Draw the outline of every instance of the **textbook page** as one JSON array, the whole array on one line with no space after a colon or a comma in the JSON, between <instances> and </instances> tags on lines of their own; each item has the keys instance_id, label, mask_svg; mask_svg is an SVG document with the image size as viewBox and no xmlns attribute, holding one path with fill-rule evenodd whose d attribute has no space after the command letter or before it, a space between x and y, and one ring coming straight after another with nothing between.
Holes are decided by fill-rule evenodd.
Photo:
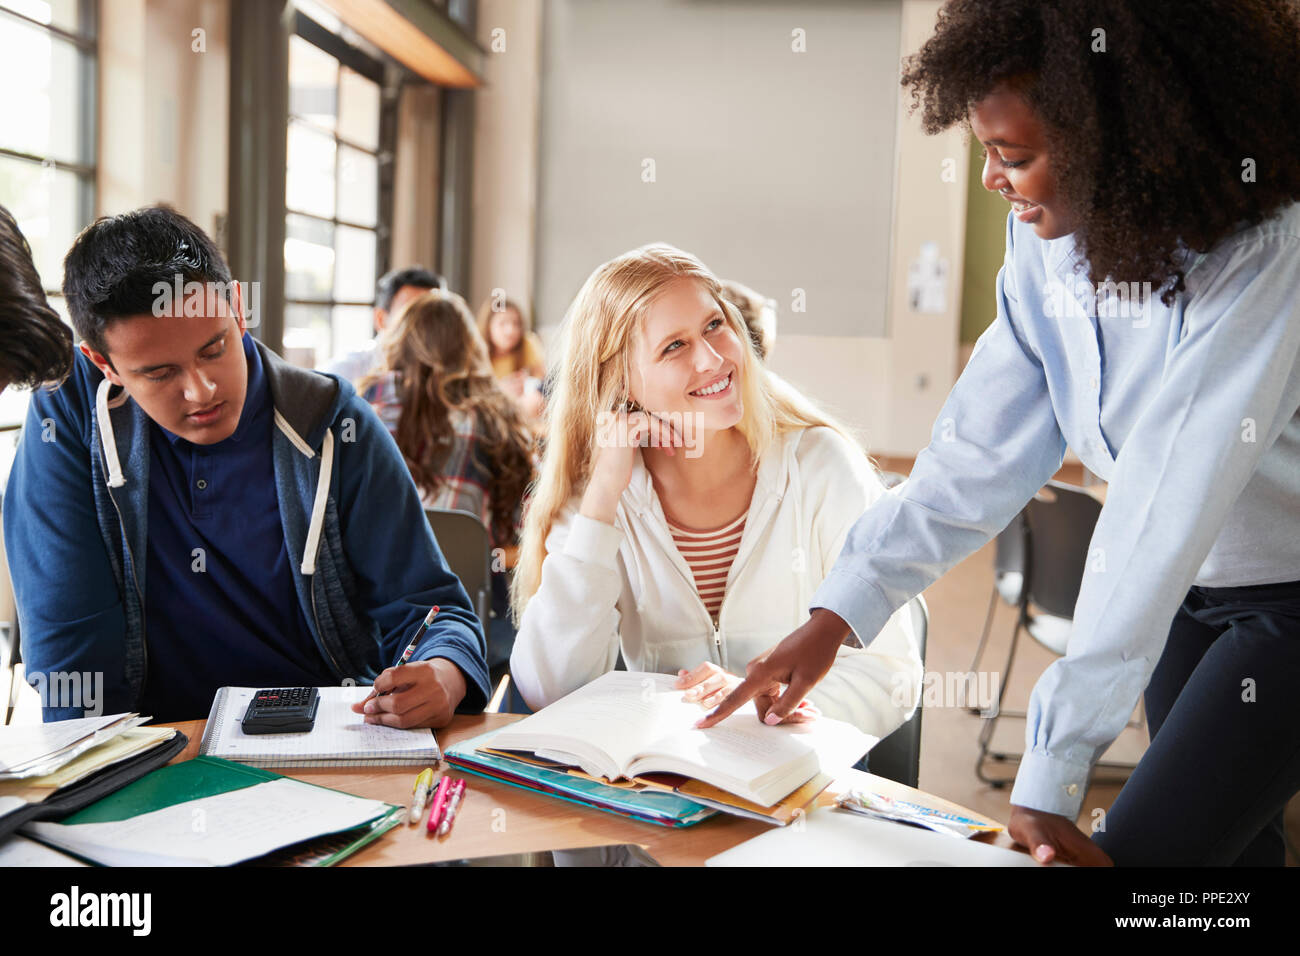
<instances>
[{"instance_id":1,"label":"textbook page","mask_svg":"<svg viewBox=\"0 0 1300 956\"><path fill-rule=\"evenodd\" d=\"M826 717L809 723L769 727L759 722L751 702L716 727L701 731L692 727L706 712L693 702L683 700L674 675L627 672L611 672L495 735L490 746L493 750L530 750L552 759L573 755L586 772L611 778L657 771L676 772L699 779L753 800L760 790L764 799L755 800L768 806L816 774L820 767L833 771L851 765L878 741L849 725Z\"/></svg>"},{"instance_id":2,"label":"textbook page","mask_svg":"<svg viewBox=\"0 0 1300 956\"><path fill-rule=\"evenodd\" d=\"M656 739L699 719L703 712L697 705L681 701L682 691L671 688L676 678L670 675L615 671L606 674L500 732L491 740L491 749L541 751L550 759L574 756L588 774L617 779L642 749Z\"/></svg>"}]
</instances>

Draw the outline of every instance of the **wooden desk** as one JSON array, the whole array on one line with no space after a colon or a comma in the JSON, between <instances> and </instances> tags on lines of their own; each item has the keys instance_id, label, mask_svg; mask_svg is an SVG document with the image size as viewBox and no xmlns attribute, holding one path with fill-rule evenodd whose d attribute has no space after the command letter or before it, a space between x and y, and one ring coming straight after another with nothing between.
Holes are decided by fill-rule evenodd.
<instances>
[{"instance_id":1,"label":"wooden desk","mask_svg":"<svg viewBox=\"0 0 1300 956\"><path fill-rule=\"evenodd\" d=\"M722 813L693 827L679 830L631 820L465 773L469 788L451 834L443 840L427 837L422 826L400 825L343 862L343 866L382 866L624 843L639 844L661 864L679 866L702 865L706 859L768 830L771 825ZM352 768L285 768L277 773L360 796L408 806L419 766ZM436 732L442 748L519 719L520 714L457 715L450 726ZM874 775L852 773L820 796L819 803L828 803L852 781L869 782L878 792L904 797L921 795L928 803L945 805L957 812L971 813L958 806ZM190 744L173 762L196 757L205 721L190 721L173 724L190 738ZM979 837L983 841L1006 847L1014 846L1005 832L993 838ZM461 772L444 764L439 768L459 777Z\"/></svg>"}]
</instances>

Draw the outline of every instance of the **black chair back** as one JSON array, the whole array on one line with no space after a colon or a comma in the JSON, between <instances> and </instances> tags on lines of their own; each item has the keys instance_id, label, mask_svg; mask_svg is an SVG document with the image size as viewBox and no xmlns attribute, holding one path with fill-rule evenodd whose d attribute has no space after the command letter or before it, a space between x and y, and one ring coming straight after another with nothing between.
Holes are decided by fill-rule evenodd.
<instances>
[{"instance_id":1,"label":"black chair back","mask_svg":"<svg viewBox=\"0 0 1300 956\"><path fill-rule=\"evenodd\" d=\"M466 511L426 509L426 516L449 568L461 581L485 630L488 626L491 602L491 540L487 529L478 517Z\"/></svg>"},{"instance_id":2,"label":"black chair back","mask_svg":"<svg viewBox=\"0 0 1300 956\"><path fill-rule=\"evenodd\" d=\"M908 721L893 731L871 750L867 759L867 769L873 774L899 782L914 788L918 787L922 716L922 707L919 699L916 709ZM923 599L918 596L908 604L922 662L925 662L929 618L928 609Z\"/></svg>"},{"instance_id":3,"label":"black chair back","mask_svg":"<svg viewBox=\"0 0 1300 956\"><path fill-rule=\"evenodd\" d=\"M1089 546L1102 506L1098 500L1086 492L1066 484L1051 482L1029 502L1025 512L1029 528L1026 569L1026 585L1029 601L1041 612L1072 621L1083 577L1089 558Z\"/></svg>"}]
</instances>

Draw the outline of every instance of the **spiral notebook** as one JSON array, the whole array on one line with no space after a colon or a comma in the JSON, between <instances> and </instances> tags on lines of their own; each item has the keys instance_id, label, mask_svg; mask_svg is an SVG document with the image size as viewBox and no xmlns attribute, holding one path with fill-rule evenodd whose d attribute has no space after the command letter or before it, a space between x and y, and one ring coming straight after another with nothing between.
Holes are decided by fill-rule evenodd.
<instances>
[{"instance_id":1,"label":"spiral notebook","mask_svg":"<svg viewBox=\"0 0 1300 956\"><path fill-rule=\"evenodd\" d=\"M218 691L208 718L199 753L259 767L395 766L433 763L441 759L441 751L431 729L402 729L366 723L362 715L352 712L351 705L369 695L372 689L365 687L319 687L320 703L313 731L306 733L248 735L243 732L240 721L258 688L224 687Z\"/></svg>"}]
</instances>

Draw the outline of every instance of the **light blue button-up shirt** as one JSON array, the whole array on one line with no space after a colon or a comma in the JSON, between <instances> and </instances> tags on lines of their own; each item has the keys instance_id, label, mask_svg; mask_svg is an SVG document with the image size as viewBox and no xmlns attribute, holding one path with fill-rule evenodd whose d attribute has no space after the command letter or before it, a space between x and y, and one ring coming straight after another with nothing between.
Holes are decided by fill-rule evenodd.
<instances>
[{"instance_id":1,"label":"light blue button-up shirt","mask_svg":"<svg viewBox=\"0 0 1300 956\"><path fill-rule=\"evenodd\" d=\"M939 415L929 446L918 455L909 479L867 511L852 529L844 550L812 602L843 617L863 642L871 640L895 610L999 532L1060 467L1068 443L1089 469L1110 483L1077 603L1068 654L1051 665L1038 680L1029 706L1024 757L1011 798L1012 804L1077 817L1091 766L1123 728L1159 659L1173 618L1190 585L1240 586L1300 580L1300 203L1265 222L1243 229L1204 254L1186 257L1186 288L1170 307L1130 286L1093 289L1079 272L1072 237L1046 241L1009 215L1005 261L997 280L997 318L981 338Z\"/></svg>"}]
</instances>

